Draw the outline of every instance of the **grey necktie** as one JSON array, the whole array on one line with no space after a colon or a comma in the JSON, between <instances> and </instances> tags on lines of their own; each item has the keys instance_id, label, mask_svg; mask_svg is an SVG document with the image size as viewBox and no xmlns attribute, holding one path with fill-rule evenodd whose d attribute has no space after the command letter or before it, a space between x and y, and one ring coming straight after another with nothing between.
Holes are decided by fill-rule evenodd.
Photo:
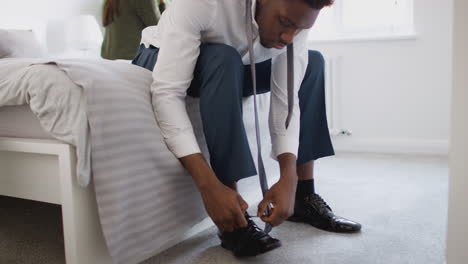
<instances>
[{"instance_id":1,"label":"grey necktie","mask_svg":"<svg viewBox=\"0 0 468 264\"><path fill-rule=\"evenodd\" d=\"M259 128L258 114L256 96L256 74L254 57L253 46L253 29L252 4L252 0L246 0L246 15L247 19L246 24L246 31L248 43L249 54L253 86L254 100L255 123L256 133L259 178L263 196L268 190L268 185L261 153L260 131ZM285 125L286 129L288 128L291 118L293 110L294 98L293 94L294 92L294 64L293 58L294 54L293 45L292 43L287 46L287 74L288 108L288 113ZM266 222L264 232L269 233L272 229L272 225ZM269 204L266 211L266 215L270 215L271 205Z\"/></svg>"}]
</instances>

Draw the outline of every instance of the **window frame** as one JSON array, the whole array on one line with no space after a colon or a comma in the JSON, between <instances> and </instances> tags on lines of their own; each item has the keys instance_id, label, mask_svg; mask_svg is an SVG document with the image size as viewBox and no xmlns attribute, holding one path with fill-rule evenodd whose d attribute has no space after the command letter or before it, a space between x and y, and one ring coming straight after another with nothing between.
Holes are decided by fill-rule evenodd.
<instances>
[{"instance_id":1,"label":"window frame","mask_svg":"<svg viewBox=\"0 0 468 264\"><path fill-rule=\"evenodd\" d=\"M404 11L406 15L405 21L402 25L390 24L371 30L367 29L355 30L349 30L343 25L344 1L336 1L329 12L333 12L331 15L331 24L329 26L330 33L325 33L325 31L316 31L312 28L308 38L308 41L312 43L323 42L363 41L374 40L412 40L417 38L418 36L415 29L414 17L414 0L404 0L409 2L405 4ZM396 1L403 1L401 0L393 0Z\"/></svg>"}]
</instances>

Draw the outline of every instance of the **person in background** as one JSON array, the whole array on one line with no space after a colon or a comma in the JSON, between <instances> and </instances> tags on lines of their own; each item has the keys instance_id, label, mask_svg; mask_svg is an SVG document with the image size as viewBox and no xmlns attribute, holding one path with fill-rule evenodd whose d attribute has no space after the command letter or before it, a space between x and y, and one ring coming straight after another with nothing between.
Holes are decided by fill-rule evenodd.
<instances>
[{"instance_id":1,"label":"person in background","mask_svg":"<svg viewBox=\"0 0 468 264\"><path fill-rule=\"evenodd\" d=\"M162 14L166 8L166 1L164 0L160 0L158 1L159 3L159 9L161 13Z\"/></svg>"},{"instance_id":2,"label":"person in background","mask_svg":"<svg viewBox=\"0 0 468 264\"><path fill-rule=\"evenodd\" d=\"M103 10L103 25L105 28L105 34L101 50L101 56L106 59L123 59L130 60L134 58L140 44L142 30L149 26L157 25L161 14L156 0L105 0Z\"/></svg>"}]
</instances>

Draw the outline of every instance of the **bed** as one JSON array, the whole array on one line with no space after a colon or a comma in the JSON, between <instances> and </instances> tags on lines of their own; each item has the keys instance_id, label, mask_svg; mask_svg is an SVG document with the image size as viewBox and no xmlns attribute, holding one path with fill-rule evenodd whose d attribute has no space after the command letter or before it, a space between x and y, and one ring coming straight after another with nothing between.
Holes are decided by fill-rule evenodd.
<instances>
[{"instance_id":1,"label":"bed","mask_svg":"<svg viewBox=\"0 0 468 264\"><path fill-rule=\"evenodd\" d=\"M190 219L189 227L181 233L168 228L166 237L151 245L146 251L141 251L131 255L131 259L111 257L110 250L109 235L104 239L102 210L100 218L95 185L91 180L87 185L83 175L87 174L86 168L90 169L90 165L85 162L85 146L88 141L80 143L78 133L64 133L55 122L44 122L44 115L50 114L50 110L42 111L39 107L34 108L34 97L25 96L25 101L0 105L0 195L15 197L58 204L62 205L62 213L66 259L66 263L136 263L148 258L207 228L213 224L201 210L199 198L195 197L193 186L187 186L187 199L192 197L194 208L200 212ZM208 157L202 134L202 130L197 111L198 102L196 98L188 98L187 106L204 154ZM244 99L244 121L253 147L254 125L252 116L252 100ZM269 103L269 94L264 94L259 99L264 134L267 130L266 119ZM72 97L78 97L79 85L72 80L68 80L63 70L53 70L57 76L61 76L63 83L71 82L65 86L74 87L75 92L66 94ZM76 111L75 115L81 118L67 118L77 123L78 130L83 131L86 126L83 110ZM51 71L52 65L41 64L34 67L34 77L45 71ZM58 89L64 85L57 85L57 79L51 80L47 72L48 81ZM268 137L264 137L263 146L267 151L270 147ZM181 198L173 207L177 207L185 203ZM32 100L33 104L23 105L28 100ZM63 128L69 127L63 124ZM256 151L252 149L254 156Z\"/></svg>"}]
</instances>

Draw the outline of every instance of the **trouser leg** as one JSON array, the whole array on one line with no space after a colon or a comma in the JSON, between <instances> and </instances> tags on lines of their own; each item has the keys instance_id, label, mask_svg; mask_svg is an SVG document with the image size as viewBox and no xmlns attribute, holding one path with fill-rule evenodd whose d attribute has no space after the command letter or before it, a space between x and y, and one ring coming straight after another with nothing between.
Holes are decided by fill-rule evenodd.
<instances>
[{"instance_id":1,"label":"trouser leg","mask_svg":"<svg viewBox=\"0 0 468 264\"><path fill-rule=\"evenodd\" d=\"M298 165L324 157L334 155L334 151L330 137L327 121L325 103L324 63L323 56L317 51L310 50L308 55L309 61L304 78L298 93L300 109L300 131L298 155L297 163ZM257 78L257 93L262 93L270 91L271 65L271 60L256 64ZM244 92L244 96L248 96L253 94L252 82L250 76L250 67L247 67L245 73Z\"/></svg>"},{"instance_id":2,"label":"trouser leg","mask_svg":"<svg viewBox=\"0 0 468 264\"><path fill-rule=\"evenodd\" d=\"M299 91L299 101L301 114L300 117L300 131L298 157L297 163L301 164L312 160L316 160L323 157L335 155L331 140L327 122L325 102L324 62L323 56L318 51L309 51L309 61L305 75Z\"/></svg>"},{"instance_id":3,"label":"trouser leg","mask_svg":"<svg viewBox=\"0 0 468 264\"><path fill-rule=\"evenodd\" d=\"M220 181L225 184L229 184L243 178L257 174L251 153L242 117L242 95L244 79L244 67L240 56L234 48L221 44L202 44L200 50L200 54L194 72L194 78L187 94L191 96L200 98L200 111L204 133L210 157L210 164Z\"/></svg>"},{"instance_id":4,"label":"trouser leg","mask_svg":"<svg viewBox=\"0 0 468 264\"><path fill-rule=\"evenodd\" d=\"M153 71L156 62L158 57L159 49L153 46L151 46L147 48L142 44L141 44L134 59L132 60L132 64L140 66L147 69L151 71Z\"/></svg>"}]
</instances>

